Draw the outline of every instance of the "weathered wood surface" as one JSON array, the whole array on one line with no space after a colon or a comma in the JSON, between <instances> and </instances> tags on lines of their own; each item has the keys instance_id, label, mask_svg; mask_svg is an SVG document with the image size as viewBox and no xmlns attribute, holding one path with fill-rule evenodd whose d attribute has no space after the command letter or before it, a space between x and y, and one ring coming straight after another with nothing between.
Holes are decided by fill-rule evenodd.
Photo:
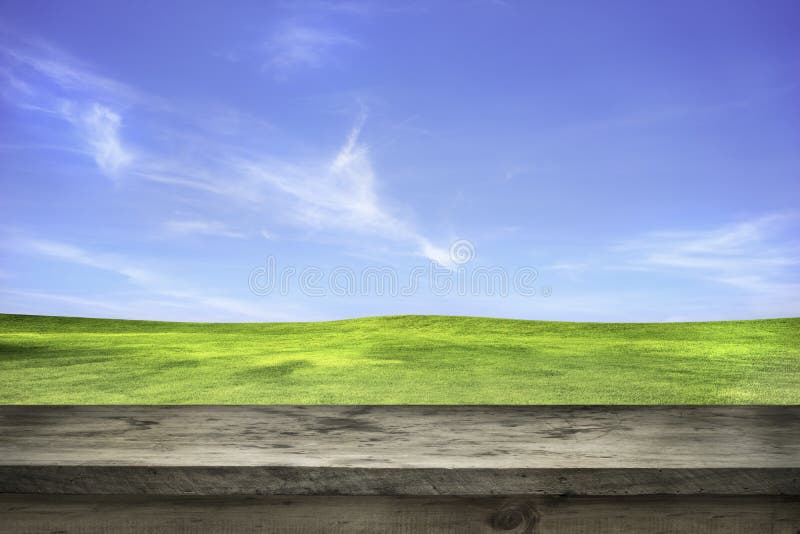
<instances>
[{"instance_id":1,"label":"weathered wood surface","mask_svg":"<svg viewBox=\"0 0 800 534\"><path fill-rule=\"evenodd\" d=\"M166 534L210 533L225 534L288 533L301 534L324 533L344 534L403 533L463 534L508 532L524 534L796 534L800 529L800 499L793 497L731 497L709 496L679 497L565 497L559 498L411 497L251 497L49 496L0 496L0 532L35 534Z\"/></svg>"},{"instance_id":2,"label":"weathered wood surface","mask_svg":"<svg viewBox=\"0 0 800 534\"><path fill-rule=\"evenodd\" d=\"M708 407L388 406L152 406L0 406L0 493L215 495L644 495L661 494L800 495L800 407Z\"/></svg>"}]
</instances>

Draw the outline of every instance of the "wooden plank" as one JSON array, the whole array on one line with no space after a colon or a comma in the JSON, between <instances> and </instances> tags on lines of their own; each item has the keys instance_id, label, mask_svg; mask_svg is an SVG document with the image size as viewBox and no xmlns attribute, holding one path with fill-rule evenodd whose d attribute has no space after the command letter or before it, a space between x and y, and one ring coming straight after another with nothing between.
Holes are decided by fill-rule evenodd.
<instances>
[{"instance_id":1,"label":"wooden plank","mask_svg":"<svg viewBox=\"0 0 800 534\"><path fill-rule=\"evenodd\" d=\"M752 495L800 495L800 407L609 407L551 406L8 406L0 407L0 493L71 493L191 495L560 495L711 494Z\"/></svg>"},{"instance_id":2,"label":"wooden plank","mask_svg":"<svg viewBox=\"0 0 800 534\"><path fill-rule=\"evenodd\" d=\"M296 534L329 533L482 533L511 532L533 534L678 534L751 534L755 533L796 534L800 528L800 502L797 498L755 497L577 497L553 498L507 497L503 498L457 497L237 497L215 498L209 497L57 496L0 496L0 532L35 534L83 534L292 533Z\"/></svg>"},{"instance_id":3,"label":"wooden plank","mask_svg":"<svg viewBox=\"0 0 800 534\"><path fill-rule=\"evenodd\" d=\"M698 469L590 469L450 469L287 467L226 467L26 466L0 466L0 493L205 495L500 495L517 494L540 495L751 495L800 495L800 468Z\"/></svg>"},{"instance_id":4,"label":"wooden plank","mask_svg":"<svg viewBox=\"0 0 800 534\"><path fill-rule=\"evenodd\" d=\"M421 468L653 468L800 467L800 406L675 407L494 406L0 406L0 454L5 465L19 465L264 466L297 466Z\"/></svg>"}]
</instances>

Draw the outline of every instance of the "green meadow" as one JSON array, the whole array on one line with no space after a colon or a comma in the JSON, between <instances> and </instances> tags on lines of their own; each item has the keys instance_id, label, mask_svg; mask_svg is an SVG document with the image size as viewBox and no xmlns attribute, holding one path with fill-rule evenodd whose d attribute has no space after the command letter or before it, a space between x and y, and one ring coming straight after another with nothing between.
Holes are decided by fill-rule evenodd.
<instances>
[{"instance_id":1,"label":"green meadow","mask_svg":"<svg viewBox=\"0 0 800 534\"><path fill-rule=\"evenodd\" d=\"M783 404L800 404L800 319L658 324L578 323L436 316L396 316L313 323L262 323L232 324L178 323L8 315L0 315L0 404Z\"/></svg>"}]
</instances>

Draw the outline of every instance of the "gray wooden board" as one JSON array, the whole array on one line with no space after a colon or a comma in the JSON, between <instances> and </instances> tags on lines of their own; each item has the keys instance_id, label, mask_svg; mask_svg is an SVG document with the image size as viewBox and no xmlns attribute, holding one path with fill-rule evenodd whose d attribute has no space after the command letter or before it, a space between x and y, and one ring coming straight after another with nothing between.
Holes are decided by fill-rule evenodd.
<instances>
[{"instance_id":1,"label":"gray wooden board","mask_svg":"<svg viewBox=\"0 0 800 534\"><path fill-rule=\"evenodd\" d=\"M555 495L718 494L741 495L800 495L800 407L759 406L748 407L428 406L0 406L0 493L216 495Z\"/></svg>"},{"instance_id":2,"label":"gray wooden board","mask_svg":"<svg viewBox=\"0 0 800 534\"><path fill-rule=\"evenodd\" d=\"M208 533L233 534L292 533L296 534L439 533L457 534L506 532L533 534L796 534L800 529L800 500L795 497L732 497L710 496L671 497L576 497L556 498L534 497L335 497L317 496L295 497L207 497L0 495L0 532L11 534L169 534Z\"/></svg>"}]
</instances>

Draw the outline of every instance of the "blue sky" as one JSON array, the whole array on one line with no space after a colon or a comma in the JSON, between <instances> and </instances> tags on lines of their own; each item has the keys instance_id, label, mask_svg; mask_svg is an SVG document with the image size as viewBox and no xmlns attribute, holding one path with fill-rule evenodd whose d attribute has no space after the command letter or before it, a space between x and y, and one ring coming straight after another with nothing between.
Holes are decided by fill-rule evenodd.
<instances>
[{"instance_id":1,"label":"blue sky","mask_svg":"<svg viewBox=\"0 0 800 534\"><path fill-rule=\"evenodd\" d=\"M305 2L3 2L0 19L0 312L202 321L315 320L384 314L427 313L593 321L667 321L800 316L800 8L797 1L697 2L338 2L321 0ZM331 291L333 272L390 269L402 282L419 266L456 275L486 269L509 274L535 269L534 293L436 292L427 279L411 292ZM270 260L280 272L318 270L321 297L296 280L266 295L253 290L253 275ZM466 264L451 256L453 242L475 253Z\"/></svg>"}]
</instances>

